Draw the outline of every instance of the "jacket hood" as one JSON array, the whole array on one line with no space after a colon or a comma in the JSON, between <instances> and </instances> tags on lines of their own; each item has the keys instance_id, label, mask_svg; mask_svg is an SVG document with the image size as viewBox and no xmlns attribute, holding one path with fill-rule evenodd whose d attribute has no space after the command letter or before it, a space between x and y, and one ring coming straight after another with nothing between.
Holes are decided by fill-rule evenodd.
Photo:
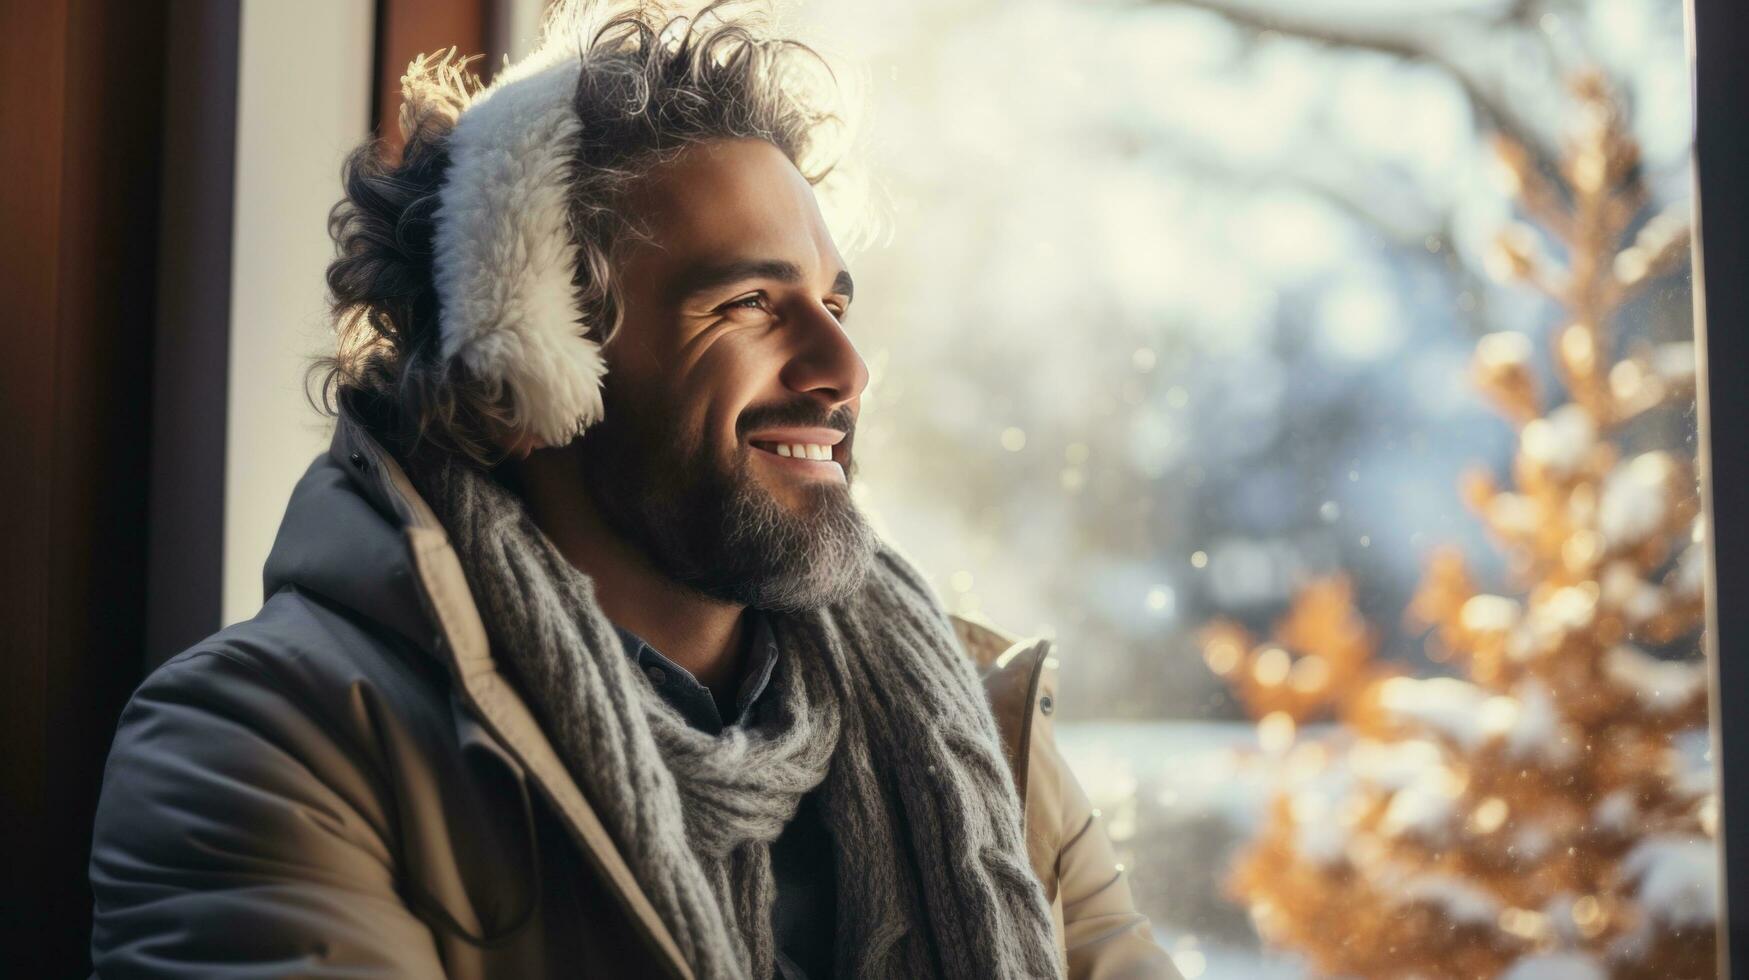
<instances>
[{"instance_id":1,"label":"jacket hood","mask_svg":"<svg viewBox=\"0 0 1749 980\"><path fill-rule=\"evenodd\" d=\"M361 425L343 414L338 419L329 449L315 458L294 488L263 571L264 599L289 586L313 594L401 634L428 652L436 651L439 629L425 608L406 530L426 507L409 488L395 485L405 479L380 443Z\"/></svg>"}]
</instances>

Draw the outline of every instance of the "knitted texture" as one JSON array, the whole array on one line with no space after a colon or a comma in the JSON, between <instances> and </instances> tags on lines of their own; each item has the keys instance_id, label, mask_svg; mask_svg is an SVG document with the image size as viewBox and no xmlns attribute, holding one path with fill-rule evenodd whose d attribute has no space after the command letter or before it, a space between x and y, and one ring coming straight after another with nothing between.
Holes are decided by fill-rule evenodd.
<instances>
[{"instance_id":1,"label":"knitted texture","mask_svg":"<svg viewBox=\"0 0 1749 980\"><path fill-rule=\"evenodd\" d=\"M1020 805L984 692L942 609L918 571L885 546L860 591L842 603L798 614L769 614L781 655L772 679L776 710L714 736L690 727L632 664L596 599L592 580L561 556L515 494L463 459L449 458L412 477L448 531L486 625L494 652L591 801L697 977L765 980L775 974L771 843L792 818L803 795L817 788L834 845L838 887L835 975L845 977L1060 978L1048 904L1027 860Z\"/></svg>"}]
</instances>

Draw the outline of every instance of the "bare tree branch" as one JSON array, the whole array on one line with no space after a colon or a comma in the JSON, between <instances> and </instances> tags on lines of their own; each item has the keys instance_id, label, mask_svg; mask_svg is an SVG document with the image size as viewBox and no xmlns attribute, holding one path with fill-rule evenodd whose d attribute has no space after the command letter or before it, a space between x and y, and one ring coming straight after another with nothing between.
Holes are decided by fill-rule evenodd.
<instances>
[{"instance_id":1,"label":"bare tree branch","mask_svg":"<svg viewBox=\"0 0 1749 980\"><path fill-rule=\"evenodd\" d=\"M1441 241L1443 253L1454 236L1448 213L1430 213L1425 222L1405 221L1389 209L1379 207L1374 198L1359 194L1328 175L1311 170L1288 170L1248 171L1192 151L1182 146L1151 148L1151 157L1201 182L1235 192L1254 191L1260 188L1283 188L1301 193L1327 204L1356 224L1370 230L1405 255L1423 256L1444 265L1448 257L1427 251L1427 241L1431 237Z\"/></svg>"},{"instance_id":2,"label":"bare tree branch","mask_svg":"<svg viewBox=\"0 0 1749 980\"><path fill-rule=\"evenodd\" d=\"M1336 48L1373 52L1431 66L1449 75L1464 94L1484 129L1499 132L1518 141L1533 154L1537 166L1546 170L1552 161L1551 149L1540 133L1508 102L1499 97L1469 70L1436 49L1401 35L1325 25L1216 0L1148 0L1162 6L1173 6L1211 13L1240 28L1255 33L1268 32ZM1527 22L1534 16L1534 4L1528 0L1519 0L1495 20L1498 25Z\"/></svg>"}]
</instances>

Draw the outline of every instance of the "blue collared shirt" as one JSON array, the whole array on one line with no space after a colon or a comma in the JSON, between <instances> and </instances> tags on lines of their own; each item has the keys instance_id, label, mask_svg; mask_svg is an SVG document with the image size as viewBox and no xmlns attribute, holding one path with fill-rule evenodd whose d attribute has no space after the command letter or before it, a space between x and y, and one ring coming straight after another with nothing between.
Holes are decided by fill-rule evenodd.
<instances>
[{"instance_id":1,"label":"blue collared shirt","mask_svg":"<svg viewBox=\"0 0 1749 980\"><path fill-rule=\"evenodd\" d=\"M833 844L821 814L817 790L804 796L794 817L770 847L776 894L772 918L777 951L776 977L780 980L818 980L832 976L836 917L836 876ZM692 727L718 735L727 727L756 723L780 655L767 613L749 608L752 636L743 675L727 724L711 690L634 633L615 624L627 654L669 704L675 708Z\"/></svg>"},{"instance_id":2,"label":"blue collared shirt","mask_svg":"<svg viewBox=\"0 0 1749 980\"><path fill-rule=\"evenodd\" d=\"M756 721L760 700L769 687L771 676L778 659L778 649L767 615L749 609L753 631L747 663L732 710L732 718L726 722L712 692L688 671L665 656L631 631L615 625L629 655L667 702L678 710L691 726L718 735L727 725L750 725Z\"/></svg>"}]
</instances>

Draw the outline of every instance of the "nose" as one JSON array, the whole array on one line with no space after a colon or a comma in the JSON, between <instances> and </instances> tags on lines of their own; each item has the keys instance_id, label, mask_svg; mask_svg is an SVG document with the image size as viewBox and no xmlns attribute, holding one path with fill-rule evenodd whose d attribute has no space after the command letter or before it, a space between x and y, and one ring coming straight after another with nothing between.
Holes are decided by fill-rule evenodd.
<instances>
[{"instance_id":1,"label":"nose","mask_svg":"<svg viewBox=\"0 0 1749 980\"><path fill-rule=\"evenodd\" d=\"M800 336L798 349L785 366L780 377L784 385L791 390L826 400L828 410L851 401L862 393L869 380L868 369L841 323L822 303L809 303L796 325Z\"/></svg>"}]
</instances>

